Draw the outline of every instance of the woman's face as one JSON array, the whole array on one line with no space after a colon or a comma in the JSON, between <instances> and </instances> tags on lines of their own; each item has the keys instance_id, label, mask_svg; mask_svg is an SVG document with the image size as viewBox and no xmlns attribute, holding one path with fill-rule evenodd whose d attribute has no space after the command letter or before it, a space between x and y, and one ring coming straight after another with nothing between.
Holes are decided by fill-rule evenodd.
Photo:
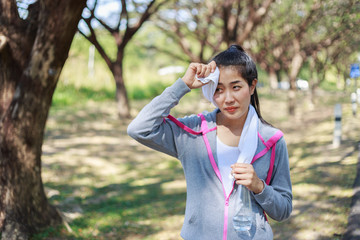
<instances>
[{"instance_id":1,"label":"woman's face","mask_svg":"<svg viewBox=\"0 0 360 240\"><path fill-rule=\"evenodd\" d=\"M250 104L251 96L254 92L257 81L258 80L254 79L252 84L250 87L247 82L238 72L235 68L231 67L221 67L220 72L219 82L213 97L214 101L219 108L222 114L229 120L233 120L246 119L247 114L249 105Z\"/></svg>"}]
</instances>

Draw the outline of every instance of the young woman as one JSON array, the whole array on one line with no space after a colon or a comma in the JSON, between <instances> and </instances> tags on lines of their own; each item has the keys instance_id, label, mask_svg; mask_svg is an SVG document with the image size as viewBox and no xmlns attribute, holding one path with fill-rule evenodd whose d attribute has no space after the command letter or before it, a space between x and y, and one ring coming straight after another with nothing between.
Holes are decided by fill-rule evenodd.
<instances>
[{"instance_id":1,"label":"young woman","mask_svg":"<svg viewBox=\"0 0 360 240\"><path fill-rule=\"evenodd\" d=\"M264 213L278 221L287 220L292 210L292 193L287 148L281 132L270 125L261 117L258 97L256 89L257 79L257 72L256 65L244 50L240 46L234 45L214 57L210 64L191 63L184 76L145 106L128 127L128 134L142 144L175 157L180 160L184 170L187 186L187 197L184 223L180 234L185 240L214 239L243 239L239 233L233 223L239 207L243 206L240 192L249 192L252 214L250 239L273 239L273 233ZM178 119L168 116L171 110L179 101L182 97L192 89L202 87L204 94L217 108L212 112L199 115L193 115Z\"/></svg>"}]
</instances>

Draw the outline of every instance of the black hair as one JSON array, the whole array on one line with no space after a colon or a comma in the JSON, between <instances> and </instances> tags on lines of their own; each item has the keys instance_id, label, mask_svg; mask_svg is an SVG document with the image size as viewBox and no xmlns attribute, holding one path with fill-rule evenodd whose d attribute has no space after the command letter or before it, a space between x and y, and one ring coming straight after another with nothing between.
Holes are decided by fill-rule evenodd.
<instances>
[{"instance_id":1,"label":"black hair","mask_svg":"<svg viewBox=\"0 0 360 240\"><path fill-rule=\"evenodd\" d=\"M252 59L244 50L241 46L237 45L231 45L228 49L222 52L215 56L212 60L216 62L216 64L219 68L224 67L233 67L239 72L240 76L246 80L248 85L251 86L254 79L258 79L257 69L255 63ZM263 119L261 115L260 108L260 104L256 88L255 86L254 92L251 96L251 103L255 109L259 118L263 123L270 124Z\"/></svg>"}]
</instances>

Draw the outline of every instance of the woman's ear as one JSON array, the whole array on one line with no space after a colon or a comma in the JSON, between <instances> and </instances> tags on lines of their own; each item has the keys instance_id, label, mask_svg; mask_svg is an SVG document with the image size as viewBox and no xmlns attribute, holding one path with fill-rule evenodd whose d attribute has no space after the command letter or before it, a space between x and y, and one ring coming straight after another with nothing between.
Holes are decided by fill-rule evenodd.
<instances>
[{"instance_id":1,"label":"woman's ear","mask_svg":"<svg viewBox=\"0 0 360 240\"><path fill-rule=\"evenodd\" d=\"M253 95L258 81L255 77L255 80L254 78L250 87L250 91L251 95Z\"/></svg>"}]
</instances>

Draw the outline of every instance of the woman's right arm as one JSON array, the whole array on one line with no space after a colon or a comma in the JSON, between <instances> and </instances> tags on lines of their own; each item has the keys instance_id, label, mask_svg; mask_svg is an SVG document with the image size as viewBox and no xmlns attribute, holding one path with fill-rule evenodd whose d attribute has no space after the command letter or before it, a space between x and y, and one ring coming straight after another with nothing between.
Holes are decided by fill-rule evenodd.
<instances>
[{"instance_id":1,"label":"woman's right arm","mask_svg":"<svg viewBox=\"0 0 360 240\"><path fill-rule=\"evenodd\" d=\"M165 119L169 114L171 109L178 104L179 100L187 93L191 90L182 79L178 79L173 85L165 89L162 94L156 97L140 111L136 117L129 125L127 129L127 134L139 142L151 148L168 154L177 158L177 151L174 136L179 129Z\"/></svg>"},{"instance_id":2,"label":"woman's right arm","mask_svg":"<svg viewBox=\"0 0 360 240\"><path fill-rule=\"evenodd\" d=\"M128 135L143 144L154 149L168 154L177 158L177 151L175 137L179 135L181 130L168 120L164 119L169 115L171 108L178 104L179 100L192 89L201 87L201 86L205 85L196 79L195 76L201 77L205 77L215 70L216 66L215 62L212 62L206 65L198 63L191 63L188 68L184 76L176 81L173 85L165 89L163 93L155 98L141 110L137 116L130 124L127 129Z\"/></svg>"}]
</instances>

